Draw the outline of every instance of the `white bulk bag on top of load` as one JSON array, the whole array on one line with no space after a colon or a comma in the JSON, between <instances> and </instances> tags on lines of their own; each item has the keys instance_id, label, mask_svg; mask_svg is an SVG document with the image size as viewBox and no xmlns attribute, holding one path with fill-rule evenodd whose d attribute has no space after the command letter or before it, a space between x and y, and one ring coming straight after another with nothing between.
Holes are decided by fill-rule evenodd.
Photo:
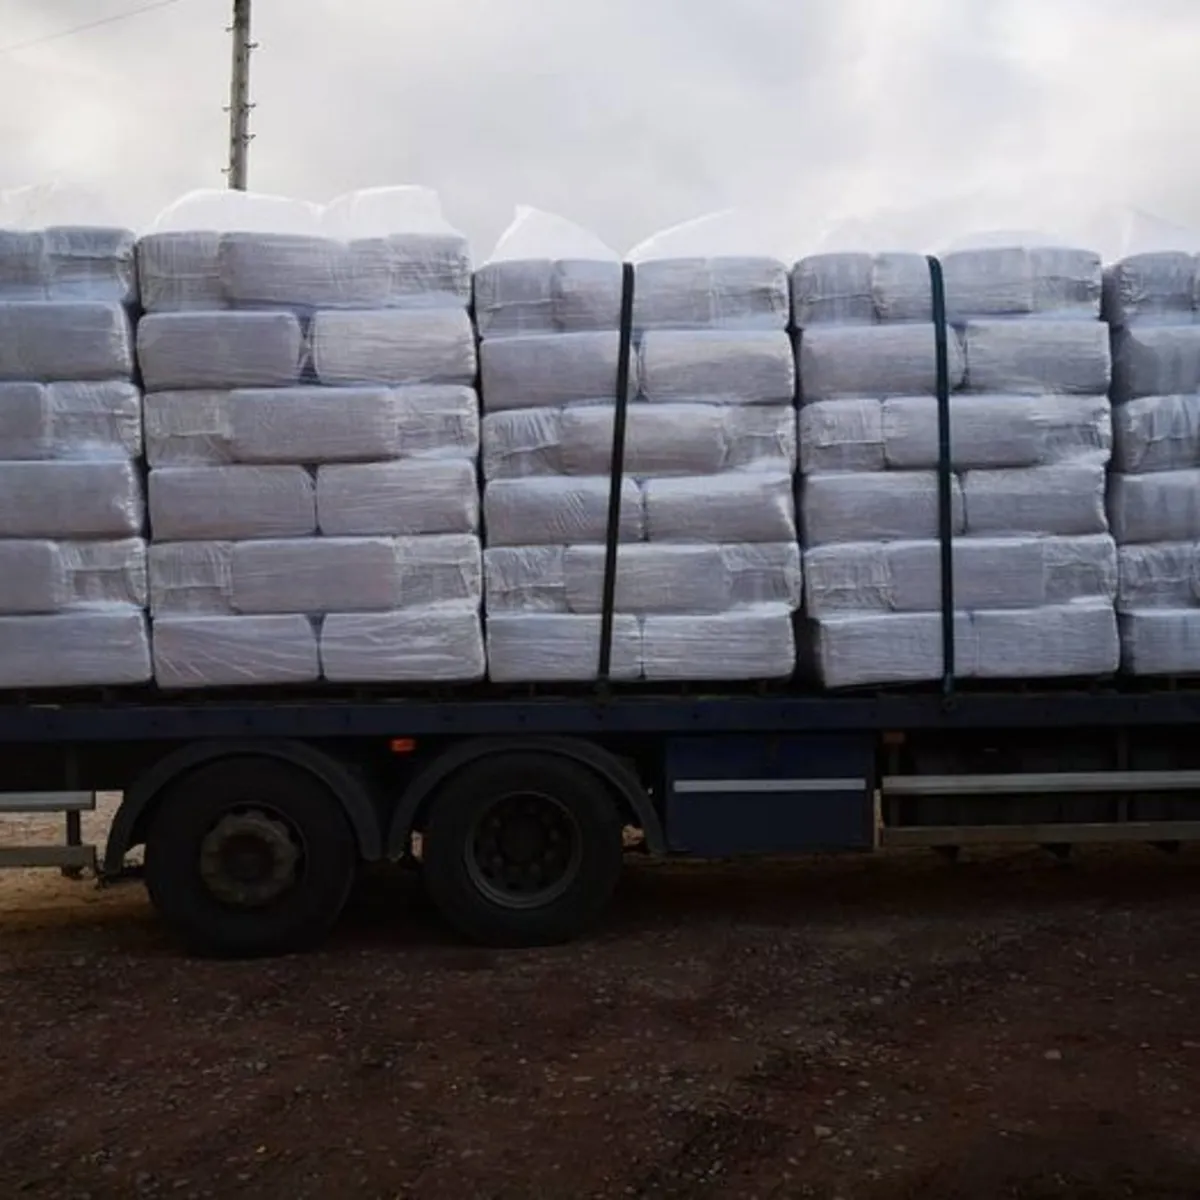
<instances>
[{"instance_id":1,"label":"white bulk bag on top of load","mask_svg":"<svg viewBox=\"0 0 1200 1200\"><path fill-rule=\"evenodd\" d=\"M99 196L77 187L55 183L0 190L0 299L16 301L87 301L132 306L138 299L134 250L135 234L118 222Z\"/></svg>"},{"instance_id":2,"label":"white bulk bag on top of load","mask_svg":"<svg viewBox=\"0 0 1200 1200\"><path fill-rule=\"evenodd\" d=\"M653 235L634 247L627 256L636 265L633 323L638 330L663 329L785 330L789 318L790 302L787 269L782 259L774 255L747 214L726 210L685 222Z\"/></svg>"},{"instance_id":3,"label":"white bulk bag on top of load","mask_svg":"<svg viewBox=\"0 0 1200 1200\"><path fill-rule=\"evenodd\" d=\"M618 330L622 290L622 270L618 255L591 233L564 218L527 206L518 206L512 223L500 238L491 255L476 271L474 284L475 316L480 335L483 340L540 334Z\"/></svg>"},{"instance_id":4,"label":"white bulk bag on top of load","mask_svg":"<svg viewBox=\"0 0 1200 1200\"><path fill-rule=\"evenodd\" d=\"M466 239L445 220L436 193L424 187L394 187L349 193L324 206L264 194L207 190L190 193L162 212L138 244L138 261L144 307L150 312L231 308L288 307L298 310L409 307L465 307L470 297L470 256Z\"/></svg>"}]
</instances>

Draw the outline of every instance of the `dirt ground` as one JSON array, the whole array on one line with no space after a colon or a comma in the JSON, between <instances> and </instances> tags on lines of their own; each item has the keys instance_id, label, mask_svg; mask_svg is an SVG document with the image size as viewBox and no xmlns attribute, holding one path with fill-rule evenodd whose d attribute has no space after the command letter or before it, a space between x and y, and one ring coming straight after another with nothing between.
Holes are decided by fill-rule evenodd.
<instances>
[{"instance_id":1,"label":"dirt ground","mask_svg":"<svg viewBox=\"0 0 1200 1200\"><path fill-rule=\"evenodd\" d=\"M456 944L427 910L411 878L367 879L331 945L316 955L243 965L184 960L155 923L140 884L101 891L48 872L0 878L0 1196L69 1197L565 1197L817 1197L829 1199L1200 1198L1200 852L1172 858L1143 850L1088 854L1067 868L1031 853L947 865L931 855L779 865L632 868L605 928L583 944L547 951L495 954Z\"/></svg>"}]
</instances>

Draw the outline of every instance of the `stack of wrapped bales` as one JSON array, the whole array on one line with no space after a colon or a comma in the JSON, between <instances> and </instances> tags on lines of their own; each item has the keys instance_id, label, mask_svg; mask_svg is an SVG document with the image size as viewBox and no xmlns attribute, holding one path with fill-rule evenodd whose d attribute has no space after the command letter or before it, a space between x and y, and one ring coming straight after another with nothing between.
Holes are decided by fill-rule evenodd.
<instances>
[{"instance_id":1,"label":"stack of wrapped bales","mask_svg":"<svg viewBox=\"0 0 1200 1200\"><path fill-rule=\"evenodd\" d=\"M1119 661L1115 614L1116 554L1105 511L1106 466L1111 452L1108 331L1100 321L1100 263L1091 252L1048 246L963 250L945 256L951 428L953 569L957 676L988 678L1074 677L1111 673ZM792 276L799 373L802 537L811 651L818 677L827 686L932 681L943 672L939 527L935 333L928 262L918 254L820 254L798 262Z\"/></svg>"},{"instance_id":2,"label":"stack of wrapped bales","mask_svg":"<svg viewBox=\"0 0 1200 1200\"><path fill-rule=\"evenodd\" d=\"M137 342L144 381L151 545L149 567L155 678L170 688L308 682L453 682L482 678L484 665L480 615L482 568L478 534L476 353L469 314L470 264L466 241L445 224L435 195L422 189L388 189L344 197L324 209L265 196L194 194L166 213L137 247L143 307Z\"/></svg>"},{"instance_id":3,"label":"stack of wrapped bales","mask_svg":"<svg viewBox=\"0 0 1200 1200\"><path fill-rule=\"evenodd\" d=\"M137 461L142 447L141 397L136 385L130 312L136 301L132 232L114 228L59 226L42 229L0 229L0 687L19 688L138 684L150 679L150 654L145 622L146 558L142 477Z\"/></svg>"},{"instance_id":4,"label":"stack of wrapped bales","mask_svg":"<svg viewBox=\"0 0 1200 1200\"><path fill-rule=\"evenodd\" d=\"M768 259L677 255L649 243L636 258L634 330L619 528L611 674L620 680L741 680L791 675L794 663L792 615L800 600L800 567L792 496L795 455L794 367L787 335L787 282L784 264ZM616 256L591 236L549 215L524 209L476 277L476 313L481 339L489 671L496 681L588 680L597 675L619 353L622 271Z\"/></svg>"},{"instance_id":5,"label":"stack of wrapped bales","mask_svg":"<svg viewBox=\"0 0 1200 1200\"><path fill-rule=\"evenodd\" d=\"M1188 674L1200 671L1200 323L1200 259L1187 253L1155 252L1129 256L1108 269L1105 280L1105 315L1113 330L1114 472L1110 487L1110 514L1119 549L1120 581L1118 601L1125 668L1136 675Z\"/></svg>"}]
</instances>

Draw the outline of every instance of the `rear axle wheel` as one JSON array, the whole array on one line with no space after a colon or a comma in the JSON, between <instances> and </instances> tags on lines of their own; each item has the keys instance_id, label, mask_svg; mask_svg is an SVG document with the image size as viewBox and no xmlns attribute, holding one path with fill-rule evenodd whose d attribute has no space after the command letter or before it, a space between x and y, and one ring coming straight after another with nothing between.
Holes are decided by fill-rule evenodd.
<instances>
[{"instance_id":1,"label":"rear axle wheel","mask_svg":"<svg viewBox=\"0 0 1200 1200\"><path fill-rule=\"evenodd\" d=\"M467 766L451 777L433 798L423 841L425 882L430 895L448 921L472 940L499 946L531 946L567 941L592 923L608 902L618 880L622 861L622 823L610 791L591 769L561 755L532 753L492 755Z\"/></svg>"}]
</instances>

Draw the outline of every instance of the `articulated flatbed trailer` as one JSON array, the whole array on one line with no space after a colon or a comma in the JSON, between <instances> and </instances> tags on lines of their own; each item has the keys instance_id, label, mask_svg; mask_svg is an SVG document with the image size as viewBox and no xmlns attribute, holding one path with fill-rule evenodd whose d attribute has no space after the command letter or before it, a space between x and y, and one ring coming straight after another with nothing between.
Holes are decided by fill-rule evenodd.
<instances>
[{"instance_id":1,"label":"articulated flatbed trailer","mask_svg":"<svg viewBox=\"0 0 1200 1200\"><path fill-rule=\"evenodd\" d=\"M335 924L362 864L394 859L417 867L436 908L463 936L493 945L533 945L569 940L600 917L617 883L625 854L703 858L930 847L948 852L980 844L1030 843L1061 851L1076 843L1138 841L1173 847L1200 837L1200 690L1133 692L1067 689L882 695L648 694L422 700L378 697L183 700L114 698L0 705L0 811L65 813L65 845L6 848L0 865L94 868L105 882L130 876L129 851L145 847L143 873L153 905L185 944L200 953L262 955L313 945ZM124 795L104 848L82 845L79 814L104 790Z\"/></svg>"}]
</instances>

